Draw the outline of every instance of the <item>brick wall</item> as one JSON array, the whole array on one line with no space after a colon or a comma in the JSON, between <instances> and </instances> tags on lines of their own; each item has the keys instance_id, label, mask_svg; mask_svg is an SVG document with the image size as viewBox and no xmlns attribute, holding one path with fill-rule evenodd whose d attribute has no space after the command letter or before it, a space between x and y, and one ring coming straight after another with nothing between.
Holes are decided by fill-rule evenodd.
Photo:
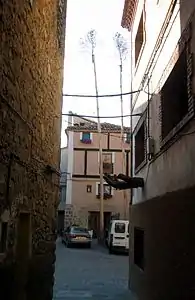
<instances>
[{"instance_id":1,"label":"brick wall","mask_svg":"<svg viewBox=\"0 0 195 300\"><path fill-rule=\"evenodd\" d=\"M0 211L0 218L6 208L10 212L8 225L7 246L6 254L0 256L0 280L4 278L5 284L1 285L0 292L6 294L1 299L16 299L16 293L19 300L24 298L24 288L26 292L26 299L52 299L53 276L55 257L55 234L56 212L59 196L59 179L58 172L59 168L61 111L62 100L61 96L63 72L64 37L66 5L66 0L62 1L57 0L49 1L44 0L36 1L19 1L15 0L7 1L0 0L1 35L0 86ZM20 212L30 213L31 225L30 234L31 253L28 260L24 265L26 278L15 280L18 274L17 245L18 230L17 226ZM53 172L47 170L46 165L52 166Z\"/></svg>"}]
</instances>

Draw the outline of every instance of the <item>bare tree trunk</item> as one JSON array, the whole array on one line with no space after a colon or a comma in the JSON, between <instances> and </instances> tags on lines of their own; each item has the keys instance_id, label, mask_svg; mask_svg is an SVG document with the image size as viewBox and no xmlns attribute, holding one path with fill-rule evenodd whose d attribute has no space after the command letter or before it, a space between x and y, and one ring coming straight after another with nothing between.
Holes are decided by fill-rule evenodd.
<instances>
[{"instance_id":1,"label":"bare tree trunk","mask_svg":"<svg viewBox=\"0 0 195 300\"><path fill-rule=\"evenodd\" d=\"M96 106L97 110L98 128L99 146L99 163L100 181L100 240L103 241L104 237L104 196L103 177L103 170L102 151L102 142L101 125L99 111L99 100L98 93L97 76L96 67L95 56L93 52L92 55L92 61L94 69L95 88L96 92Z\"/></svg>"},{"instance_id":2,"label":"bare tree trunk","mask_svg":"<svg viewBox=\"0 0 195 300\"><path fill-rule=\"evenodd\" d=\"M123 113L123 76L122 78L123 72L123 62L126 57L128 50L128 46L125 39L124 38L119 32L117 32L114 37L115 44L118 51L120 63L119 68L120 66L119 72L120 70L120 89L121 97L120 95L121 105L121 142L122 162L122 173L124 174L126 170L125 169L125 157L124 138L124 132ZM124 215L125 219L127 218L128 204L127 193L124 189L123 193L124 199Z\"/></svg>"}]
</instances>

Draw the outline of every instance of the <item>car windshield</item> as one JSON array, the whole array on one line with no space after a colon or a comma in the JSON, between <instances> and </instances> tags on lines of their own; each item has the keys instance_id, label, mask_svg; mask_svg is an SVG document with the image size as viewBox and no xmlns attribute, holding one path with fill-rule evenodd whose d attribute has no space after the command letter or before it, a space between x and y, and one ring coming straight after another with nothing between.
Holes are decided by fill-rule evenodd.
<instances>
[{"instance_id":1,"label":"car windshield","mask_svg":"<svg viewBox=\"0 0 195 300\"><path fill-rule=\"evenodd\" d=\"M78 227L73 227L71 231L74 233L88 233L88 230L86 228Z\"/></svg>"},{"instance_id":2,"label":"car windshield","mask_svg":"<svg viewBox=\"0 0 195 300\"><path fill-rule=\"evenodd\" d=\"M125 224L123 223L116 223L115 226L115 232L118 233L125 233Z\"/></svg>"}]
</instances>

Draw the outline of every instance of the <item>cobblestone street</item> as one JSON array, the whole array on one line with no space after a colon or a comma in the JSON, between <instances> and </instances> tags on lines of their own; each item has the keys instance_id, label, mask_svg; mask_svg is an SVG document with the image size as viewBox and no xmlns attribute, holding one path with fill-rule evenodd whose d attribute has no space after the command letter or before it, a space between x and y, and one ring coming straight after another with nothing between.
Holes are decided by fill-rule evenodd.
<instances>
[{"instance_id":1,"label":"cobblestone street","mask_svg":"<svg viewBox=\"0 0 195 300\"><path fill-rule=\"evenodd\" d=\"M116 255L109 255L107 249L101 248L95 242L91 249L73 248L66 248L58 239L56 253L57 257L56 262L55 283L54 288L54 300L74 300L78 299L109 300L135 300L135 298L129 293L127 288L128 282L128 256Z\"/></svg>"}]
</instances>

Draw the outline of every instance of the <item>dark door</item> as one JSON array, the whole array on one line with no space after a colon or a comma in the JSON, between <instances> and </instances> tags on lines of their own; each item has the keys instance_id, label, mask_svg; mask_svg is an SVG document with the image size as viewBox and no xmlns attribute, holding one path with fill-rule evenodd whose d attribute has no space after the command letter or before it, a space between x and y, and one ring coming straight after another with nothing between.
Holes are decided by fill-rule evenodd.
<instances>
[{"instance_id":1,"label":"dark door","mask_svg":"<svg viewBox=\"0 0 195 300\"><path fill-rule=\"evenodd\" d=\"M110 223L111 217L111 212L104 212L104 229L108 229Z\"/></svg>"},{"instance_id":2,"label":"dark door","mask_svg":"<svg viewBox=\"0 0 195 300\"><path fill-rule=\"evenodd\" d=\"M61 234L64 230L64 218L65 216L64 211L58 211L58 233Z\"/></svg>"},{"instance_id":3,"label":"dark door","mask_svg":"<svg viewBox=\"0 0 195 300\"><path fill-rule=\"evenodd\" d=\"M16 294L17 294L15 299L20 300L26 300L26 286L28 278L28 266L29 260L31 253L31 231L30 214L26 213L20 213L18 221L17 234L16 255L17 259L16 276L16 282L17 290Z\"/></svg>"},{"instance_id":4,"label":"dark door","mask_svg":"<svg viewBox=\"0 0 195 300\"><path fill-rule=\"evenodd\" d=\"M100 216L99 212L89 212L88 221L88 226L90 230L93 230L93 238L97 238L99 235L99 228Z\"/></svg>"},{"instance_id":5,"label":"dark door","mask_svg":"<svg viewBox=\"0 0 195 300\"><path fill-rule=\"evenodd\" d=\"M28 260L30 256L31 238L30 219L30 214L26 213L21 213L19 217L18 223L17 236L17 252L16 250L17 258L22 261L27 260Z\"/></svg>"},{"instance_id":6,"label":"dark door","mask_svg":"<svg viewBox=\"0 0 195 300\"><path fill-rule=\"evenodd\" d=\"M100 233L100 213L98 212L89 212L88 223L88 227L94 231L94 238L95 238L99 237ZM108 227L110 222L111 216L111 212L104 212L104 229L105 231Z\"/></svg>"}]
</instances>

